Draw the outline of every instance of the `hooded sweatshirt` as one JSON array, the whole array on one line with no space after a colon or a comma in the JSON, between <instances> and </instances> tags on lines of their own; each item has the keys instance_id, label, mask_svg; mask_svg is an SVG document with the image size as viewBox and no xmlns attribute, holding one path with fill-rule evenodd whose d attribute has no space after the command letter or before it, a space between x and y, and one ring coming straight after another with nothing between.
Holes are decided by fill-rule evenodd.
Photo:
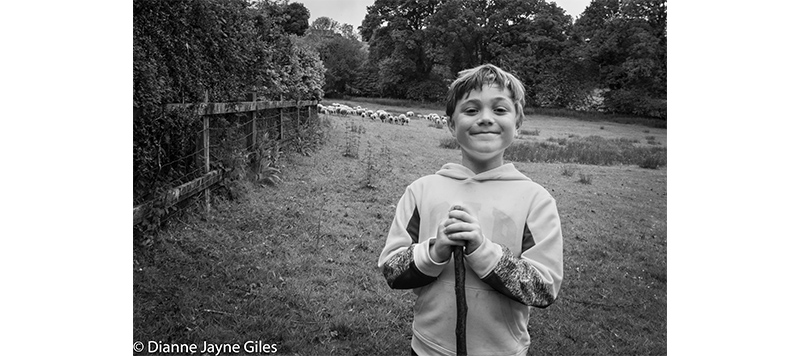
<instances>
[{"instance_id":1,"label":"hooded sweatshirt","mask_svg":"<svg viewBox=\"0 0 800 356\"><path fill-rule=\"evenodd\" d=\"M468 355L525 355L531 342L527 328L530 306L544 308L555 301L563 278L563 247L561 226L554 199L547 190L518 171L511 162L477 175L461 164L447 163L435 174L418 179L408 186L397 204L396 214L378 262L390 287L394 289L412 289L417 296L414 312L412 347L419 355L456 355L456 320L455 275L452 258L442 263L432 261L429 251L436 239L438 225L447 218L451 206L458 204L476 214L485 240L475 251L465 256L466 272L465 285L468 310L466 325Z\"/></svg>"}]
</instances>

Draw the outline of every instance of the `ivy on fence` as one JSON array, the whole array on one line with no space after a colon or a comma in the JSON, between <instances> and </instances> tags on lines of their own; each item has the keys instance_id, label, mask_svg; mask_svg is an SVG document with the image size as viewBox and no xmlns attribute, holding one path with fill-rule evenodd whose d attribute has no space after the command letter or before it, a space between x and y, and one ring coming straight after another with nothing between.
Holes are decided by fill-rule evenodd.
<instances>
[{"instance_id":1,"label":"ivy on fence","mask_svg":"<svg viewBox=\"0 0 800 356\"><path fill-rule=\"evenodd\" d=\"M316 119L315 101L277 102L262 102L254 106L251 102L198 105L171 105L167 111L205 113L201 118L204 126L194 137L182 138L184 142L194 142L194 146L181 162L186 161L190 163L183 176L192 176L191 180L176 187L163 188L143 195L154 197L134 208L134 227L139 223L146 232L157 229L162 219L170 213L173 206L185 199L203 191L206 197L206 211L209 207L209 187L220 183L229 188L229 193L235 198L237 182L246 179L260 183L275 184L281 181L277 164L282 148L289 146L292 150L307 155L322 144L325 132Z\"/></svg>"}]
</instances>

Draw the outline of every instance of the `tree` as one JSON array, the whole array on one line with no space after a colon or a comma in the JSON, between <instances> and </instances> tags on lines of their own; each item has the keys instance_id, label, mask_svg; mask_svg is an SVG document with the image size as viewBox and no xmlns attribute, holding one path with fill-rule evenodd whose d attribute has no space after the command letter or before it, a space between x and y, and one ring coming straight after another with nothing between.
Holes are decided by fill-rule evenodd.
<instances>
[{"instance_id":1,"label":"tree","mask_svg":"<svg viewBox=\"0 0 800 356\"><path fill-rule=\"evenodd\" d=\"M370 7L361 27L362 38L368 39L370 46L369 61L378 67L382 95L419 98L423 92L434 92L456 76L459 71L485 63L494 63L518 74L534 93L545 93L536 87L563 79L567 73L560 72L561 65L569 62L565 58L574 42L570 40L571 19L560 7L542 0L416 0L412 1L378 0ZM565 95L562 87L549 96L549 102L566 103L573 95ZM536 95L529 99L539 99ZM558 73L549 72L558 69Z\"/></svg>"},{"instance_id":2,"label":"tree","mask_svg":"<svg viewBox=\"0 0 800 356\"><path fill-rule=\"evenodd\" d=\"M289 3L282 11L282 18L281 25L286 33L302 36L309 27L308 22L310 15L309 11L302 3Z\"/></svg>"},{"instance_id":3,"label":"tree","mask_svg":"<svg viewBox=\"0 0 800 356\"><path fill-rule=\"evenodd\" d=\"M575 23L575 30L579 37L584 39L583 52L588 60L594 63L598 69L598 82L610 89L606 96L607 107L614 112L653 116L666 118L666 0L593 0L584 13Z\"/></svg>"},{"instance_id":4,"label":"tree","mask_svg":"<svg viewBox=\"0 0 800 356\"><path fill-rule=\"evenodd\" d=\"M378 0L367 8L368 12L360 28L362 38L369 41L369 61L376 65L379 71L378 86L381 94L401 98L406 98L411 87L417 83L429 80L434 66L434 60L430 55L430 39L426 30L428 18L435 13L442 2L438 0L411 0L407 1L393 0Z\"/></svg>"},{"instance_id":5,"label":"tree","mask_svg":"<svg viewBox=\"0 0 800 356\"><path fill-rule=\"evenodd\" d=\"M366 51L362 43L353 32L352 24L340 24L336 21L327 17L321 17L314 20L306 34L301 41L318 53L321 60L324 64L325 72L325 80L324 91L326 96L337 97L344 95L361 95L362 93L355 84L359 75L359 70L366 59Z\"/></svg>"}]
</instances>

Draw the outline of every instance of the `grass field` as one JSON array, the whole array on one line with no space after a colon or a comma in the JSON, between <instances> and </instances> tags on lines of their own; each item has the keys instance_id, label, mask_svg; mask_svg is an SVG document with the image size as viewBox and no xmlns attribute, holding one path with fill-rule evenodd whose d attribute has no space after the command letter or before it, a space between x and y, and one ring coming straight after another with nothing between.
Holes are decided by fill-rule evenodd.
<instances>
[{"instance_id":1,"label":"grass field","mask_svg":"<svg viewBox=\"0 0 800 356\"><path fill-rule=\"evenodd\" d=\"M252 340L274 345L280 355L409 355L414 293L389 289L376 263L394 214L394 206L409 182L436 171L446 162L460 162L460 151L440 145L451 136L445 129L432 128L426 120L413 119L408 126L386 124L355 117L330 116L327 144L311 156L286 154L281 173L283 182L273 186L245 184L245 193L237 200L224 199L220 189L212 204L212 213L206 220L188 210L174 219L149 245L134 241L134 340L181 344L241 344ZM666 355L667 272L667 168L646 169L634 164L592 165L577 163L513 162L519 170L548 189L557 201L564 235L565 277L558 300L547 309L533 309L528 328L532 338L531 355ZM520 141L535 142L571 141L596 136L608 141L621 141L643 149L660 148L666 156L666 129L599 121L582 121L546 116L528 115ZM338 101L398 113L410 108ZM422 113L443 111L422 109Z\"/></svg>"}]
</instances>

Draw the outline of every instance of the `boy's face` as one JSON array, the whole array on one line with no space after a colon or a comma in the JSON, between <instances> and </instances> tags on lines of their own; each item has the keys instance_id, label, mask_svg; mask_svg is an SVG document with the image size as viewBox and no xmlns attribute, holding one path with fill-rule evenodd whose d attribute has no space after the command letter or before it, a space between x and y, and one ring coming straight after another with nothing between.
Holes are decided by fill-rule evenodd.
<instances>
[{"instance_id":1,"label":"boy's face","mask_svg":"<svg viewBox=\"0 0 800 356\"><path fill-rule=\"evenodd\" d=\"M502 164L503 151L511 145L516 133L518 114L508 89L486 84L480 91L473 90L463 99L458 102L453 113L451 120L448 124L454 136L462 149L462 160L467 163L483 166L489 165L495 168Z\"/></svg>"}]
</instances>

